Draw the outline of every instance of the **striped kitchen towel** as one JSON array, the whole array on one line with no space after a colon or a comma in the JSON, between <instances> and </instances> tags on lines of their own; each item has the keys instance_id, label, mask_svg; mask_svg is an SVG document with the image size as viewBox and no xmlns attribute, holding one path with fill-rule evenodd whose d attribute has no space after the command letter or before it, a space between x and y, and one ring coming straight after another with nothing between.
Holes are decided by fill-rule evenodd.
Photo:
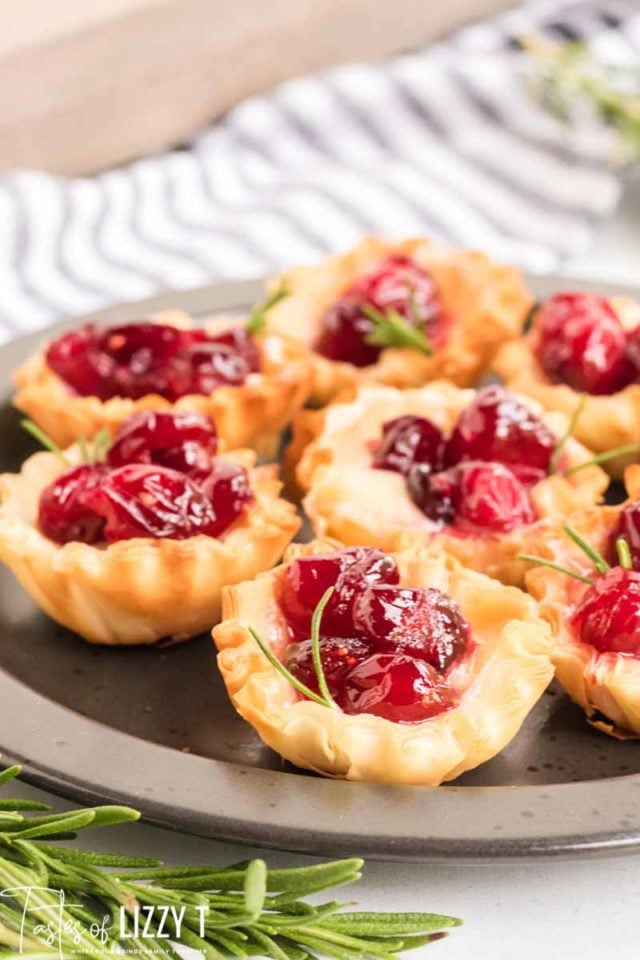
<instances>
[{"instance_id":1,"label":"striped kitchen towel","mask_svg":"<svg viewBox=\"0 0 640 960\"><path fill-rule=\"evenodd\" d=\"M531 102L523 83L523 60L516 39L533 32L588 41L604 55L637 63L640 46L639 0L570 3L548 0L526 4L496 19L463 30L445 42L388 61L344 66L287 82L266 95L250 98L186 147L87 179L67 180L32 171L0 176L0 341L39 328L59 318L91 311L116 301L136 300L168 288L184 289L223 279L254 277L349 246L367 231L395 237L421 232L446 243L483 248L493 256L542 272L585 249L601 221L614 211L621 189L619 176L608 166L610 140L590 124L570 131Z\"/></svg>"}]
</instances>

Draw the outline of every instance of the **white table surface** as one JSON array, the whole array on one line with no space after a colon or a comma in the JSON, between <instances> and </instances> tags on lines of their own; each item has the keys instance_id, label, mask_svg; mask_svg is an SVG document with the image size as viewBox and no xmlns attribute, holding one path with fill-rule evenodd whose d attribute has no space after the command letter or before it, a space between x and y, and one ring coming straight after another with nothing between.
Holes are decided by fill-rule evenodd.
<instances>
[{"instance_id":1,"label":"white table surface","mask_svg":"<svg viewBox=\"0 0 640 960\"><path fill-rule=\"evenodd\" d=\"M454 931L449 938L408 956L440 960L599 960L607 954L619 960L640 959L640 912L638 908L640 854L622 857L590 858L467 865L415 865L368 862L362 882L351 891L365 910L425 910L463 917L466 926ZM91 843L100 848L157 856L173 864L231 863L251 855L247 848L177 834L137 824L91 833ZM567 274L631 283L640 280L640 188L629 189L617 217L603 231L590 252L566 265ZM267 862L277 867L312 862L311 858L267 852ZM70 805L20 783L21 795L49 799L60 809ZM88 846L89 836L85 834L82 845Z\"/></svg>"}]
</instances>

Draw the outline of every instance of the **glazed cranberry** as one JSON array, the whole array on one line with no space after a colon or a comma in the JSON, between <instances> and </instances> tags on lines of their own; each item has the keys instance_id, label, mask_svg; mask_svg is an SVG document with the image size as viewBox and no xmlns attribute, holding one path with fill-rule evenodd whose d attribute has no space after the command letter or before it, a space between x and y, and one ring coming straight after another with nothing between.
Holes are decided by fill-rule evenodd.
<instances>
[{"instance_id":1,"label":"glazed cranberry","mask_svg":"<svg viewBox=\"0 0 640 960\"><path fill-rule=\"evenodd\" d=\"M406 476L414 463L425 463L436 469L440 468L444 446L444 439L440 430L430 421L422 417L411 415L405 415L386 422L382 427L383 434L381 442L374 453L371 465L375 468L399 472Z\"/></svg>"},{"instance_id":2,"label":"glazed cranberry","mask_svg":"<svg viewBox=\"0 0 640 960\"><path fill-rule=\"evenodd\" d=\"M38 524L40 531L50 539L62 544L73 541L94 544L103 539L104 519L96 513L87 503L87 496L103 482L108 472L107 468L101 465L86 464L68 469L42 491L39 505Z\"/></svg>"},{"instance_id":3,"label":"glazed cranberry","mask_svg":"<svg viewBox=\"0 0 640 960\"><path fill-rule=\"evenodd\" d=\"M455 494L456 519L492 532L507 532L519 526L534 522L536 516L526 488L508 467L500 463L472 461L468 461L455 468L458 474L459 485Z\"/></svg>"},{"instance_id":4,"label":"glazed cranberry","mask_svg":"<svg viewBox=\"0 0 640 960\"><path fill-rule=\"evenodd\" d=\"M615 566L602 576L589 588L576 608L572 617L572 622L582 641L591 645L600 652L614 652L640 657L640 573Z\"/></svg>"},{"instance_id":5,"label":"glazed cranberry","mask_svg":"<svg viewBox=\"0 0 640 960\"><path fill-rule=\"evenodd\" d=\"M616 541L622 537L628 544L634 569L640 569L640 501L633 501L625 506L620 513L610 541L609 549L610 563L617 564L617 558Z\"/></svg>"},{"instance_id":6,"label":"glazed cranberry","mask_svg":"<svg viewBox=\"0 0 640 960\"><path fill-rule=\"evenodd\" d=\"M627 335L627 348L626 346L627 357L632 366L634 373L634 379L636 383L640 377L640 325L631 330Z\"/></svg>"},{"instance_id":7,"label":"glazed cranberry","mask_svg":"<svg viewBox=\"0 0 640 960\"><path fill-rule=\"evenodd\" d=\"M314 349L330 359L348 362L360 367L376 363L382 347L367 343L367 338L374 328L374 323L363 310L363 304L383 313L393 310L406 320L417 325L434 344L439 345L443 335L442 310L437 287L432 277L406 256L390 256L378 270L364 277L347 290L341 298L327 310L322 320L322 331Z\"/></svg>"},{"instance_id":8,"label":"glazed cranberry","mask_svg":"<svg viewBox=\"0 0 640 960\"><path fill-rule=\"evenodd\" d=\"M377 653L355 666L344 678L337 699L339 706L348 714L372 714L399 723L414 723L424 721L454 707L454 697L449 687L434 667L424 661L398 654Z\"/></svg>"},{"instance_id":9,"label":"glazed cranberry","mask_svg":"<svg viewBox=\"0 0 640 960\"><path fill-rule=\"evenodd\" d=\"M560 293L552 297L543 304L538 313L536 323L539 333L537 356L547 376L553 381L567 384L575 390L597 395L612 394L624 388L635 378L636 372L626 353L626 336L619 319L609 302L605 298L587 293Z\"/></svg>"},{"instance_id":10,"label":"glazed cranberry","mask_svg":"<svg viewBox=\"0 0 640 960\"><path fill-rule=\"evenodd\" d=\"M377 549L365 547L353 547L330 553L294 559L284 571L280 582L279 599L290 626L296 633L308 636L313 612L326 590L332 586L336 587L322 616L322 631L336 637L348 637L353 633L352 613L353 603L356 593L368 586L376 583L395 584L399 583L399 573L394 558Z\"/></svg>"},{"instance_id":11,"label":"glazed cranberry","mask_svg":"<svg viewBox=\"0 0 640 960\"><path fill-rule=\"evenodd\" d=\"M443 671L466 650L469 638L469 628L454 600L435 588L415 588L391 586L373 586L362 591L356 598L353 610L354 625L358 634L366 638L385 651L404 654L426 661L438 670Z\"/></svg>"},{"instance_id":12,"label":"glazed cranberry","mask_svg":"<svg viewBox=\"0 0 640 960\"><path fill-rule=\"evenodd\" d=\"M508 465L514 474L527 483L537 482L547 474L551 457L556 446L556 439L547 426L522 403L500 385L490 385L479 390L475 398L461 414L446 447L446 463L451 465L468 460L486 460L495 461Z\"/></svg>"},{"instance_id":13,"label":"glazed cranberry","mask_svg":"<svg viewBox=\"0 0 640 960\"><path fill-rule=\"evenodd\" d=\"M152 411L145 411L133 415L118 430L107 453L107 461L110 466L117 467L132 463L155 464L177 470L195 480L202 480L211 472L217 445L217 435L214 425L207 417L194 413L176 413Z\"/></svg>"},{"instance_id":14,"label":"glazed cranberry","mask_svg":"<svg viewBox=\"0 0 640 960\"><path fill-rule=\"evenodd\" d=\"M261 368L261 357L257 345L245 328L241 327L232 327L222 333L216 335L212 338L213 342L230 349L242 358L249 372L259 372Z\"/></svg>"},{"instance_id":15,"label":"glazed cranberry","mask_svg":"<svg viewBox=\"0 0 640 960\"><path fill-rule=\"evenodd\" d=\"M141 537L184 539L200 534L217 536L218 522L214 508L208 496L187 477L167 468L142 464L132 464L111 470L85 497L87 506L104 521L104 538L109 542Z\"/></svg>"},{"instance_id":16,"label":"glazed cranberry","mask_svg":"<svg viewBox=\"0 0 640 960\"><path fill-rule=\"evenodd\" d=\"M184 393L207 395L221 386L239 386L244 383L250 371L244 358L227 345L217 342L195 343L188 348L184 357Z\"/></svg>"},{"instance_id":17,"label":"glazed cranberry","mask_svg":"<svg viewBox=\"0 0 640 960\"><path fill-rule=\"evenodd\" d=\"M434 473L428 464L414 464L410 470L407 479L407 490L412 500L427 517L435 522L442 523L452 523L455 518L456 512L455 500L457 496L458 482L458 477L455 469Z\"/></svg>"},{"instance_id":18,"label":"glazed cranberry","mask_svg":"<svg viewBox=\"0 0 640 960\"><path fill-rule=\"evenodd\" d=\"M247 472L242 466L222 460L216 460L209 474L200 484L201 489L210 502L214 510L215 518L207 532L212 536L218 536L231 525L254 500Z\"/></svg>"},{"instance_id":19,"label":"glazed cranberry","mask_svg":"<svg viewBox=\"0 0 640 960\"><path fill-rule=\"evenodd\" d=\"M334 698L338 693L342 679L352 668L370 656L373 651L372 646L368 641L354 637L340 638L320 637L321 660L328 687ZM284 663L295 677L315 692L319 692L316 672L314 667L310 639L290 645L285 652Z\"/></svg>"},{"instance_id":20,"label":"glazed cranberry","mask_svg":"<svg viewBox=\"0 0 640 960\"><path fill-rule=\"evenodd\" d=\"M103 329L90 324L51 343L46 355L48 365L80 395L96 395L103 401L117 395L135 399L150 394L157 394L172 402L189 393L208 394L220 385L242 385L249 373L260 369L260 357L257 348L245 330L237 328L211 337L203 330L184 331L169 325L145 321Z\"/></svg>"}]
</instances>

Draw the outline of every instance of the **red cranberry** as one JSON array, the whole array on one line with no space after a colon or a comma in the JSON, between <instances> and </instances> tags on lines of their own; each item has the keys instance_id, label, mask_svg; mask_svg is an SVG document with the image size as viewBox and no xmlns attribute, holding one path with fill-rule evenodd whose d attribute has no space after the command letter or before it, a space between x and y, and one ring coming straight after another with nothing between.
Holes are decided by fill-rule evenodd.
<instances>
[{"instance_id":1,"label":"red cranberry","mask_svg":"<svg viewBox=\"0 0 640 960\"><path fill-rule=\"evenodd\" d=\"M172 326L145 321L103 329L90 325L64 335L49 346L46 356L48 366L80 395L95 395L104 401L116 395L136 399L149 394L157 394L172 402L189 393L208 394L220 385L241 385L250 373L260 369L260 355L248 332L239 327L211 337L203 330L182 331Z\"/></svg>"},{"instance_id":2,"label":"red cranberry","mask_svg":"<svg viewBox=\"0 0 640 960\"><path fill-rule=\"evenodd\" d=\"M308 636L313 612L326 590L332 586L336 587L322 617L322 631L336 637L348 637L353 633L352 610L355 593L367 586L376 583L398 584L399 574L394 558L374 548L362 547L353 547L330 553L294 559L284 571L280 583L279 599L290 626L296 633Z\"/></svg>"},{"instance_id":3,"label":"red cranberry","mask_svg":"<svg viewBox=\"0 0 640 960\"><path fill-rule=\"evenodd\" d=\"M593 646L597 651L620 653L640 658L640 573L615 566L600 578L587 591L573 613L572 622L582 641Z\"/></svg>"},{"instance_id":4,"label":"red cranberry","mask_svg":"<svg viewBox=\"0 0 640 960\"><path fill-rule=\"evenodd\" d=\"M537 349L538 358L547 376L555 382L565 383L576 390L597 395L613 394L627 386L635 378L635 370L626 353L626 336L619 319L611 305L605 298L587 293L559 293L547 300L538 311L537 322L540 339Z\"/></svg>"},{"instance_id":5,"label":"red cranberry","mask_svg":"<svg viewBox=\"0 0 640 960\"><path fill-rule=\"evenodd\" d=\"M372 714L399 723L415 723L429 719L453 707L455 703L452 693L439 673L428 663L405 655L380 653L373 655L356 666L345 676L336 701L347 714Z\"/></svg>"},{"instance_id":6,"label":"red cranberry","mask_svg":"<svg viewBox=\"0 0 640 960\"><path fill-rule=\"evenodd\" d=\"M104 538L110 542L140 537L184 539L200 534L216 536L219 528L215 510L208 496L187 477L167 468L142 464L131 464L111 470L99 486L94 487L86 496L87 506L105 521Z\"/></svg>"},{"instance_id":7,"label":"red cranberry","mask_svg":"<svg viewBox=\"0 0 640 960\"><path fill-rule=\"evenodd\" d=\"M419 416L405 415L386 422L383 426L383 437L373 456L372 464L373 468L395 471L406 476L414 463L425 463L437 470L441 464L444 445L444 439L441 432L431 421Z\"/></svg>"},{"instance_id":8,"label":"red cranberry","mask_svg":"<svg viewBox=\"0 0 640 960\"><path fill-rule=\"evenodd\" d=\"M337 695L342 679L352 668L370 656L372 652L372 646L368 641L354 637L340 638L320 637L321 660L328 687L333 696ZM314 667L310 639L290 645L285 652L284 662L293 675L314 692L319 693L316 671Z\"/></svg>"},{"instance_id":9,"label":"red cranberry","mask_svg":"<svg viewBox=\"0 0 640 960\"><path fill-rule=\"evenodd\" d=\"M366 343L366 337L373 331L374 323L362 310L364 304L384 313L393 310L425 331L429 339L437 345L442 338L442 310L437 287L432 277L405 255L390 256L378 269L359 280L326 312L322 320L322 331L315 348L320 353L332 360L349 362L360 367L376 363L382 347Z\"/></svg>"},{"instance_id":10,"label":"red cranberry","mask_svg":"<svg viewBox=\"0 0 640 960\"><path fill-rule=\"evenodd\" d=\"M427 517L435 522L442 523L452 523L455 518L456 510L455 502L457 494L458 480L456 469L434 473L428 464L414 464L410 470L407 479L407 490L412 500Z\"/></svg>"},{"instance_id":11,"label":"red cranberry","mask_svg":"<svg viewBox=\"0 0 640 960\"><path fill-rule=\"evenodd\" d=\"M196 413L178 413L147 411L132 415L118 430L107 455L107 461L112 468L132 463L153 464L170 468L185 474L195 480L202 480L211 472L217 445L217 434L214 426L208 418Z\"/></svg>"},{"instance_id":12,"label":"red cranberry","mask_svg":"<svg viewBox=\"0 0 640 960\"><path fill-rule=\"evenodd\" d=\"M209 474L200 485L203 492L208 498L214 510L215 518L207 532L212 536L218 536L231 525L254 500L247 472L242 466L223 460L216 460Z\"/></svg>"},{"instance_id":13,"label":"red cranberry","mask_svg":"<svg viewBox=\"0 0 640 960\"><path fill-rule=\"evenodd\" d=\"M612 534L609 549L610 560L613 564L617 564L617 558L616 541L622 537L628 544L634 568L640 569L640 501L633 501L626 505L619 514L616 526Z\"/></svg>"},{"instance_id":14,"label":"red cranberry","mask_svg":"<svg viewBox=\"0 0 640 960\"><path fill-rule=\"evenodd\" d=\"M355 599L353 617L357 633L371 641L380 649L396 653L400 653L426 661L438 670L443 671L466 650L469 638L469 628L454 600L439 590L432 588L417 588L386 586L373 586L362 591Z\"/></svg>"},{"instance_id":15,"label":"red cranberry","mask_svg":"<svg viewBox=\"0 0 640 960\"><path fill-rule=\"evenodd\" d=\"M468 460L490 460L508 465L514 474L526 483L537 482L547 474L551 458L557 442L553 434L539 418L501 386L491 385L479 390L475 398L461 414L446 447L446 462L451 465Z\"/></svg>"},{"instance_id":16,"label":"red cranberry","mask_svg":"<svg viewBox=\"0 0 640 960\"><path fill-rule=\"evenodd\" d=\"M50 539L62 544L73 541L93 544L103 539L104 519L96 513L87 503L87 498L90 493L102 484L108 472L107 468L101 465L86 464L69 469L59 476L43 490L39 503L38 526L42 533Z\"/></svg>"},{"instance_id":17,"label":"red cranberry","mask_svg":"<svg viewBox=\"0 0 640 960\"><path fill-rule=\"evenodd\" d=\"M640 377L640 325L631 330L627 335L627 357L633 368L634 374L634 380L637 382Z\"/></svg>"},{"instance_id":18,"label":"red cranberry","mask_svg":"<svg viewBox=\"0 0 640 960\"><path fill-rule=\"evenodd\" d=\"M508 467L500 463L469 461L457 466L459 482L455 503L457 520L462 521L492 532L507 532L519 526L534 522L536 516L526 488Z\"/></svg>"}]
</instances>

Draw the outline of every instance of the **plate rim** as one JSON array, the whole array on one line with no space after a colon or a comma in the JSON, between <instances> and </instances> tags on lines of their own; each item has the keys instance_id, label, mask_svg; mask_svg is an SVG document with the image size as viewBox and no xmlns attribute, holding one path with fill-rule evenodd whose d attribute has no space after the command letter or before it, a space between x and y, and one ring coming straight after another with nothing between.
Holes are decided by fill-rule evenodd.
<instances>
[{"instance_id":1,"label":"plate rim","mask_svg":"<svg viewBox=\"0 0 640 960\"><path fill-rule=\"evenodd\" d=\"M188 754L128 734L82 715L45 697L0 667L0 700L3 717L0 745L1 762L22 762L24 779L57 794L85 803L108 801L133 805L150 823L216 839L320 855L360 855L375 859L427 861L452 860L490 860L521 857L632 852L640 846L640 774L571 783L482 787L394 787L312 778L302 773L254 768ZM0 347L0 388L10 390L10 373L25 355L47 337L84 322L117 322L131 316L179 306L196 315L239 309L260 298L263 280L229 282L157 295L134 303L120 304L28 334ZM639 296L640 288L559 275L528 275L526 279L536 295L543 296L560 287ZM429 828L419 835L407 835L401 826L415 816L426 818ZM259 816L251 812L248 796L260 798ZM83 759L93 761L83 771ZM363 804L369 816L363 823Z\"/></svg>"}]
</instances>

